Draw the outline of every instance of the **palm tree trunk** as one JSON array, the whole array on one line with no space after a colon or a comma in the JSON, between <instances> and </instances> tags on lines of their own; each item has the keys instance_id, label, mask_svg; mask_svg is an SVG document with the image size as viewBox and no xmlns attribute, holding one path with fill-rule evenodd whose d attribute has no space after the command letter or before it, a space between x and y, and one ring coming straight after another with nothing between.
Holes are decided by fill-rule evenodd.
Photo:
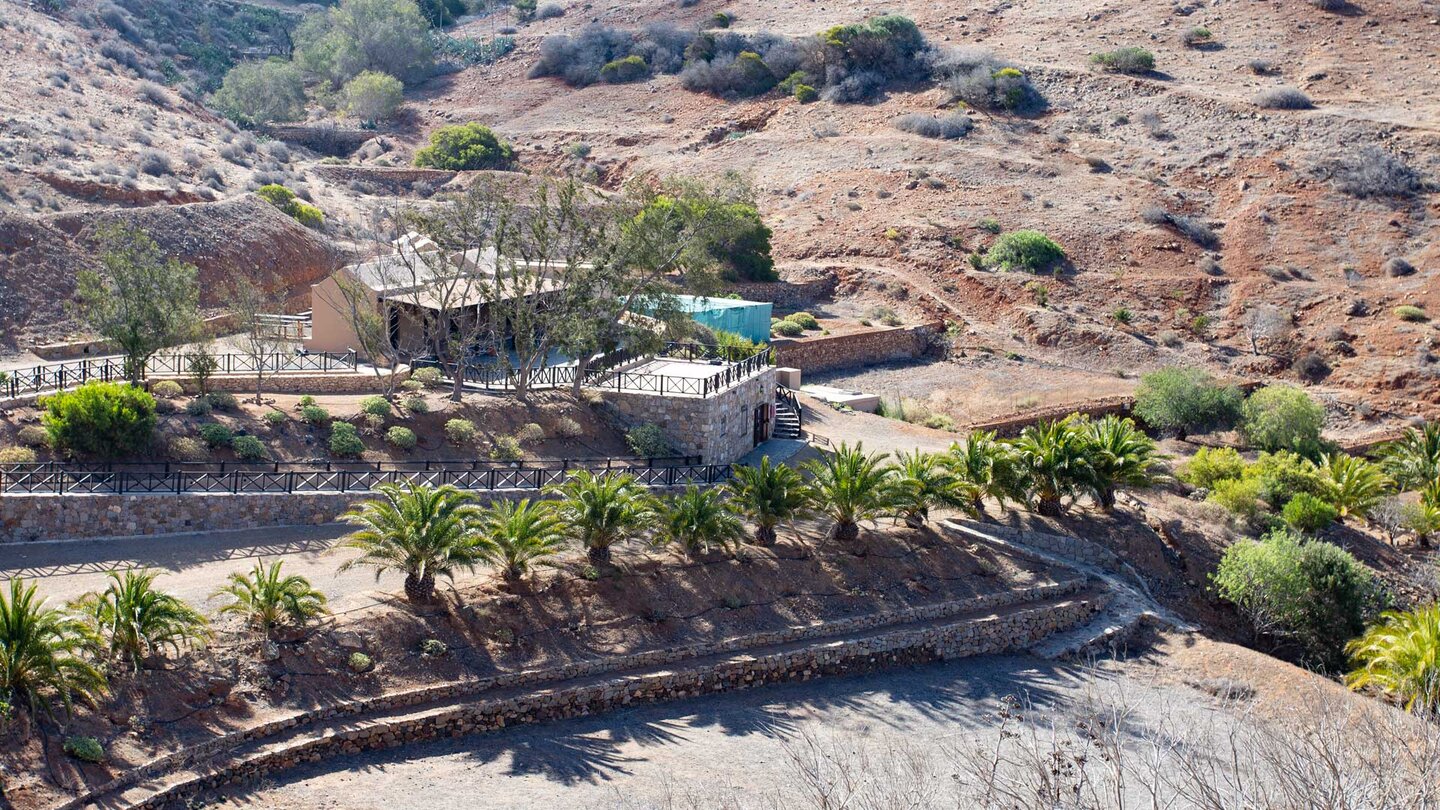
<instances>
[{"instance_id":1,"label":"palm tree trunk","mask_svg":"<svg viewBox=\"0 0 1440 810\"><path fill-rule=\"evenodd\" d=\"M1037 511L1041 516L1058 517L1063 514L1063 509L1061 500L1057 497L1047 497L1043 496L1037 500Z\"/></svg>"},{"instance_id":2,"label":"palm tree trunk","mask_svg":"<svg viewBox=\"0 0 1440 810\"><path fill-rule=\"evenodd\" d=\"M596 568L608 567L612 561L611 549L607 544L603 546L591 546L587 548L587 554L590 564Z\"/></svg>"},{"instance_id":3,"label":"palm tree trunk","mask_svg":"<svg viewBox=\"0 0 1440 810\"><path fill-rule=\"evenodd\" d=\"M433 574L427 573L423 576L419 577L413 574L407 574L404 583L404 589L407 600L413 603L422 603L430 601L434 595L434 579Z\"/></svg>"},{"instance_id":4,"label":"palm tree trunk","mask_svg":"<svg viewBox=\"0 0 1440 810\"><path fill-rule=\"evenodd\" d=\"M1113 488L1105 487L1100 490L1097 494L1097 500L1101 511L1107 513L1112 512L1116 504L1116 492Z\"/></svg>"},{"instance_id":5,"label":"palm tree trunk","mask_svg":"<svg viewBox=\"0 0 1440 810\"><path fill-rule=\"evenodd\" d=\"M853 521L837 521L832 530L832 536L836 541L848 543L857 540L859 535L859 526Z\"/></svg>"},{"instance_id":6,"label":"palm tree trunk","mask_svg":"<svg viewBox=\"0 0 1440 810\"><path fill-rule=\"evenodd\" d=\"M776 527L762 524L756 527L754 534L756 544L763 547L773 546L777 538Z\"/></svg>"}]
</instances>

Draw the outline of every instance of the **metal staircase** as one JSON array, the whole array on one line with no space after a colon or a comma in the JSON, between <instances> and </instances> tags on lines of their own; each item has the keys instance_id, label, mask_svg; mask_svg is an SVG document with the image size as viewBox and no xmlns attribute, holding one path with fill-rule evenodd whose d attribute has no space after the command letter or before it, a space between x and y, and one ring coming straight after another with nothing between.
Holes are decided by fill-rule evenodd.
<instances>
[{"instance_id":1,"label":"metal staircase","mask_svg":"<svg viewBox=\"0 0 1440 810\"><path fill-rule=\"evenodd\" d=\"M772 438L797 440L802 438L803 434L802 425L802 411L793 391L783 387L777 387L776 398L776 418Z\"/></svg>"}]
</instances>

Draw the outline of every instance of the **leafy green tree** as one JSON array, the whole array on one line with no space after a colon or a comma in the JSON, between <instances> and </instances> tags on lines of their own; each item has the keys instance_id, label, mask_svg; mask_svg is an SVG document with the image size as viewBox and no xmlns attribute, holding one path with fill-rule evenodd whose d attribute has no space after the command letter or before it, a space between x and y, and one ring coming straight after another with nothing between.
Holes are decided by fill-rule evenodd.
<instances>
[{"instance_id":1,"label":"leafy green tree","mask_svg":"<svg viewBox=\"0 0 1440 810\"><path fill-rule=\"evenodd\" d=\"M1240 432L1251 445L1259 449L1268 451L1289 450L1308 457L1318 457L1322 447L1321 436L1325 415L1323 407L1310 398L1304 391L1291 386L1275 385L1263 388L1251 394L1242 405Z\"/></svg>"},{"instance_id":2,"label":"leafy green tree","mask_svg":"<svg viewBox=\"0 0 1440 810\"><path fill-rule=\"evenodd\" d=\"M1338 519L1342 520L1353 515L1363 517L1390 491L1391 483L1380 465L1346 454L1337 452L1324 457L1320 469L1332 485L1334 496L1332 503L1336 507Z\"/></svg>"},{"instance_id":3,"label":"leafy green tree","mask_svg":"<svg viewBox=\"0 0 1440 810\"><path fill-rule=\"evenodd\" d=\"M110 654L130 662L133 671L138 671L142 660L166 647L178 653L180 646L209 638L207 622L197 610L179 598L155 589L153 583L158 573L146 570L111 571L106 591L88 594L77 601L77 606L93 624L100 637L107 643Z\"/></svg>"},{"instance_id":4,"label":"leafy green tree","mask_svg":"<svg viewBox=\"0 0 1440 810\"><path fill-rule=\"evenodd\" d=\"M1095 478L1089 452L1089 441L1073 422L1065 420L1029 426L1011 443L1018 471L1029 500L1039 514L1050 516L1062 516L1071 500L1094 486Z\"/></svg>"},{"instance_id":5,"label":"leafy green tree","mask_svg":"<svg viewBox=\"0 0 1440 810\"><path fill-rule=\"evenodd\" d=\"M1067 258L1064 249L1043 233L1033 230L1021 230L1004 234L985 252L984 264L989 267L997 267L1006 271L1019 270L1034 273L1050 270L1060 265Z\"/></svg>"},{"instance_id":6,"label":"leafy green tree","mask_svg":"<svg viewBox=\"0 0 1440 810\"><path fill-rule=\"evenodd\" d=\"M304 117L306 98L302 72L294 64L277 58L261 61L242 62L226 73L222 85L212 99L215 108L236 122L247 125L294 121Z\"/></svg>"},{"instance_id":7,"label":"leafy green tree","mask_svg":"<svg viewBox=\"0 0 1440 810\"><path fill-rule=\"evenodd\" d=\"M489 128L477 122L440 127L430 134L430 145L417 151L414 158L414 166L447 170L470 170L507 168L513 161L515 154L511 145L501 139Z\"/></svg>"},{"instance_id":8,"label":"leafy green tree","mask_svg":"<svg viewBox=\"0 0 1440 810\"><path fill-rule=\"evenodd\" d=\"M317 207L306 203L298 198L292 191L280 184L267 184L257 189L255 194L308 228L320 228L324 223L324 213Z\"/></svg>"},{"instance_id":9,"label":"leafy green tree","mask_svg":"<svg viewBox=\"0 0 1440 810\"><path fill-rule=\"evenodd\" d=\"M90 382L74 390L43 397L39 403L45 410L42 419L52 446L69 450L79 454L109 459L138 454L150 446L157 421L155 400L151 394L139 388L119 383Z\"/></svg>"},{"instance_id":10,"label":"leafy green tree","mask_svg":"<svg viewBox=\"0 0 1440 810\"><path fill-rule=\"evenodd\" d=\"M734 466L732 480L726 485L735 508L755 524L754 541L759 546L772 546L776 540L776 528L780 523L797 519L806 512L808 502L806 486L802 477L796 470L783 464L772 464L768 456L764 456L758 466Z\"/></svg>"},{"instance_id":11,"label":"leafy green tree","mask_svg":"<svg viewBox=\"0 0 1440 810\"><path fill-rule=\"evenodd\" d=\"M925 526L932 508L954 508L973 512L979 487L956 474L954 467L942 455L922 452L918 449L907 453L903 451L896 456L897 463L890 468L896 487L895 505L898 514L912 529Z\"/></svg>"},{"instance_id":12,"label":"leafy green tree","mask_svg":"<svg viewBox=\"0 0 1440 810\"><path fill-rule=\"evenodd\" d=\"M308 579L300 575L282 575L282 561L277 561L267 566L260 560L247 575L236 571L228 576L228 584L218 589L212 598L229 596L234 600L221 607L220 614L235 613L267 637L279 626L288 622L299 625L314 617L327 612L325 595L313 587Z\"/></svg>"},{"instance_id":13,"label":"leafy green tree","mask_svg":"<svg viewBox=\"0 0 1440 810\"><path fill-rule=\"evenodd\" d=\"M661 542L678 544L687 556L694 557L716 548L726 551L738 546L744 534L744 525L725 500L725 489L701 489L693 484L680 493L663 502Z\"/></svg>"},{"instance_id":14,"label":"leafy green tree","mask_svg":"<svg viewBox=\"0 0 1440 810\"><path fill-rule=\"evenodd\" d=\"M516 584L531 570L532 566L558 554L563 549L566 527L551 503L522 499L518 501L499 501L482 510L475 519L479 545L485 549L487 559L496 566L507 583Z\"/></svg>"},{"instance_id":15,"label":"leafy green tree","mask_svg":"<svg viewBox=\"0 0 1440 810\"><path fill-rule=\"evenodd\" d=\"M1098 420L1082 422L1081 429L1088 446L1089 465L1091 472L1088 484L1101 510L1108 512L1114 508L1118 487L1147 488L1152 485L1155 475L1154 469L1160 458L1153 440L1137 428L1131 419L1109 415Z\"/></svg>"},{"instance_id":16,"label":"leafy green tree","mask_svg":"<svg viewBox=\"0 0 1440 810\"><path fill-rule=\"evenodd\" d=\"M613 547L627 540L637 537L653 524L659 513L653 498L641 487L633 476L626 474L595 475L587 471L576 471L562 484L551 487L547 491L560 497L559 513L573 536L586 548L590 564L598 568L611 565Z\"/></svg>"},{"instance_id":17,"label":"leafy green tree","mask_svg":"<svg viewBox=\"0 0 1440 810\"><path fill-rule=\"evenodd\" d=\"M1302 532L1313 534L1331 525L1338 516L1338 510L1327 501L1310 494L1302 492L1296 495L1287 502L1281 511L1281 516L1286 524Z\"/></svg>"},{"instance_id":18,"label":"leafy green tree","mask_svg":"<svg viewBox=\"0 0 1440 810\"><path fill-rule=\"evenodd\" d=\"M345 84L343 89L344 105L349 114L362 120L366 125L373 126L380 121L392 118L403 101L403 84L397 79L383 72L366 70L360 73Z\"/></svg>"},{"instance_id":19,"label":"leafy green tree","mask_svg":"<svg viewBox=\"0 0 1440 810\"><path fill-rule=\"evenodd\" d=\"M1347 686L1356 690L1372 688L1403 705L1407 711L1430 715L1440 708L1440 605L1432 604L1410 611L1388 611L1359 638L1350 642L1347 648L1354 667L1346 677Z\"/></svg>"},{"instance_id":20,"label":"leafy green tree","mask_svg":"<svg viewBox=\"0 0 1440 810\"><path fill-rule=\"evenodd\" d=\"M1173 432L1182 440L1189 434L1229 426L1239 417L1243 396L1237 387L1220 385L1207 373L1198 369L1167 368L1143 376L1135 398L1134 415L1155 430Z\"/></svg>"},{"instance_id":21,"label":"leafy green tree","mask_svg":"<svg viewBox=\"0 0 1440 810\"><path fill-rule=\"evenodd\" d=\"M751 281L774 281L778 279L771 254L771 231L763 222L754 203L753 190L741 177L732 174L711 185L674 178L663 184L662 192L645 200L645 204L626 227L626 234L635 238L630 250L645 255L658 249L661 253L680 252L673 263L690 273L718 266L727 278ZM652 250L637 250L640 243L647 244Z\"/></svg>"},{"instance_id":22,"label":"leafy green tree","mask_svg":"<svg viewBox=\"0 0 1440 810\"><path fill-rule=\"evenodd\" d=\"M59 702L68 716L76 699L91 703L107 690L106 677L88 658L100 642L84 621L45 606L36 596L36 587L17 577L9 581L8 596L0 590L0 702L26 707L32 715L55 716L55 701Z\"/></svg>"},{"instance_id":23,"label":"leafy green tree","mask_svg":"<svg viewBox=\"0 0 1440 810\"><path fill-rule=\"evenodd\" d=\"M414 0L343 0L338 6L307 16L295 32L296 61L306 72L339 86L367 69L382 72L408 83L425 78L433 67L433 52L429 23L421 14Z\"/></svg>"},{"instance_id":24,"label":"leafy green tree","mask_svg":"<svg viewBox=\"0 0 1440 810\"><path fill-rule=\"evenodd\" d=\"M1346 551L1330 543L1318 540L1307 540L1290 530L1277 530L1258 540L1242 540L1227 548L1213 577L1217 592L1238 607L1261 635L1275 638L1281 649L1290 651L1303 663L1333 672L1345 664L1344 644L1364 632L1366 621L1382 603L1385 595L1369 570Z\"/></svg>"},{"instance_id":25,"label":"leafy green tree","mask_svg":"<svg viewBox=\"0 0 1440 810\"><path fill-rule=\"evenodd\" d=\"M448 485L435 488L413 483L404 488L394 484L383 484L376 488L383 497L363 502L342 516L340 520L361 527L340 546L360 551L360 555L344 562L338 570L345 571L358 567L373 567L377 580L387 571L403 572L405 597L412 603L428 602L434 598L436 575L452 579L457 569L473 570L492 550L473 530L478 514L471 495Z\"/></svg>"},{"instance_id":26,"label":"leafy green tree","mask_svg":"<svg viewBox=\"0 0 1440 810\"><path fill-rule=\"evenodd\" d=\"M195 336L199 321L197 271L195 266L164 257L155 241L139 229L116 223L97 228L96 237L100 247L100 270L83 269L77 274L76 311L97 333L117 346L124 355L125 375L137 386L144 376L145 363L160 349L183 342Z\"/></svg>"},{"instance_id":27,"label":"leafy green tree","mask_svg":"<svg viewBox=\"0 0 1440 810\"><path fill-rule=\"evenodd\" d=\"M952 445L949 455L952 467L959 479L974 486L972 509L977 516L985 514L984 498L994 498L1003 509L1006 499L1023 500L1024 490L1011 447L998 439L994 431L975 431L963 442Z\"/></svg>"},{"instance_id":28,"label":"leafy green tree","mask_svg":"<svg viewBox=\"0 0 1440 810\"><path fill-rule=\"evenodd\" d=\"M895 514L899 495L897 484L884 463L888 456L882 453L865 454L862 443L852 446L842 443L834 453L823 459L809 462L804 467L811 477L810 499L813 509L832 521L830 537L841 542L851 542L859 538L859 522L875 520Z\"/></svg>"},{"instance_id":29,"label":"leafy green tree","mask_svg":"<svg viewBox=\"0 0 1440 810\"><path fill-rule=\"evenodd\" d=\"M1440 421L1431 421L1419 429L1407 428L1402 438L1383 447L1381 454L1384 466L1401 489L1412 489L1422 487L1430 482L1440 480Z\"/></svg>"}]
</instances>

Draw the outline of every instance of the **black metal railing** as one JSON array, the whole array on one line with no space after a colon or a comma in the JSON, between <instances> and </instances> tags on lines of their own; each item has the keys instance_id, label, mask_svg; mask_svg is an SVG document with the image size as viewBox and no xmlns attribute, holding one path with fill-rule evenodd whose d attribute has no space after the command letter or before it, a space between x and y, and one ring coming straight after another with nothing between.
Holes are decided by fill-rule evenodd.
<instances>
[{"instance_id":1,"label":"black metal railing","mask_svg":"<svg viewBox=\"0 0 1440 810\"><path fill-rule=\"evenodd\" d=\"M797 424L803 428L803 410L794 391L784 386L777 386L777 400L784 403L794 414L797 420Z\"/></svg>"},{"instance_id":2,"label":"black metal railing","mask_svg":"<svg viewBox=\"0 0 1440 810\"><path fill-rule=\"evenodd\" d=\"M603 461L568 462L537 465L445 466L416 464L414 469L384 469L382 465L358 465L356 469L297 465L209 465L167 465L170 469L98 469L50 464L8 465L0 469L0 494L271 494L372 492L382 484L448 485L472 491L536 491L565 481L573 473L583 470L594 474L621 473L632 475L645 487L663 487L716 484L730 478L731 466L694 463L649 464L650 459L607 459Z\"/></svg>"},{"instance_id":3,"label":"black metal railing","mask_svg":"<svg viewBox=\"0 0 1440 810\"><path fill-rule=\"evenodd\" d=\"M104 357L49 364L6 371L4 381L0 383L0 398L14 398L24 395L53 392L95 381L108 382L127 380L124 359L120 357ZM266 374L311 373L330 373L338 371L354 371L358 369L358 360L355 350L340 354L318 353L297 354L281 352L259 356L234 353L219 353L210 355L216 362L215 374L255 374L259 368ZM146 364L145 376L190 377L191 356L183 353L154 355Z\"/></svg>"}]
</instances>

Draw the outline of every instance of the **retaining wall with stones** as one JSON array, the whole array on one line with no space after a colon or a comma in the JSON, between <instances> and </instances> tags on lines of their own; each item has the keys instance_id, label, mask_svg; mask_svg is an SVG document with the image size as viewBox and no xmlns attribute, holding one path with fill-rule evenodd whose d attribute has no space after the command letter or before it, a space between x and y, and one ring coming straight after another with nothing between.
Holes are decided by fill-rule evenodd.
<instances>
[{"instance_id":1,"label":"retaining wall with stones","mask_svg":"<svg viewBox=\"0 0 1440 810\"><path fill-rule=\"evenodd\" d=\"M598 664L600 673L708 656L687 665L639 673L630 672L570 685L560 682L552 687L417 710L346 729L337 729L288 745L274 745L210 771L170 785L130 807L160 807L194 793L283 771L302 763L444 737L491 731L512 725L580 717L642 703L652 703L827 676L856 674L1023 648L1042 638L1085 622L1104 607L1105 594L1063 598L1080 590L1079 580L1011 591L969 600L733 639L715 644L618 657L540 673L549 682L568 669L570 681ZM437 699L544 681L526 681L527 673L426 691L421 701L412 693L355 702L369 712L405 709ZM233 748L239 740L230 739L228 746L189 751L187 758L156 763L63 806L76 809L140 779ZM345 713L324 709L305 721L292 717L246 732L249 741ZM856 637L826 638L841 633L958 616L954 622L894 628ZM985 615L966 615L1036 599L1051 599L1050 603L1022 606ZM727 654L770 645L766 652Z\"/></svg>"},{"instance_id":2,"label":"retaining wall with stones","mask_svg":"<svg viewBox=\"0 0 1440 810\"><path fill-rule=\"evenodd\" d=\"M773 407L776 385L775 368L768 368L718 394L706 397L661 396L645 393L596 389L619 416L621 421L629 425L653 423L659 426L678 454L700 456L705 464L727 464L740 458L754 448L754 410L760 406Z\"/></svg>"},{"instance_id":3,"label":"retaining wall with stones","mask_svg":"<svg viewBox=\"0 0 1440 810\"><path fill-rule=\"evenodd\" d=\"M929 352L934 337L944 328L940 323L918 325L876 329L857 333L796 339L776 339L772 341L777 366L798 368L807 374L916 358Z\"/></svg>"}]
</instances>

